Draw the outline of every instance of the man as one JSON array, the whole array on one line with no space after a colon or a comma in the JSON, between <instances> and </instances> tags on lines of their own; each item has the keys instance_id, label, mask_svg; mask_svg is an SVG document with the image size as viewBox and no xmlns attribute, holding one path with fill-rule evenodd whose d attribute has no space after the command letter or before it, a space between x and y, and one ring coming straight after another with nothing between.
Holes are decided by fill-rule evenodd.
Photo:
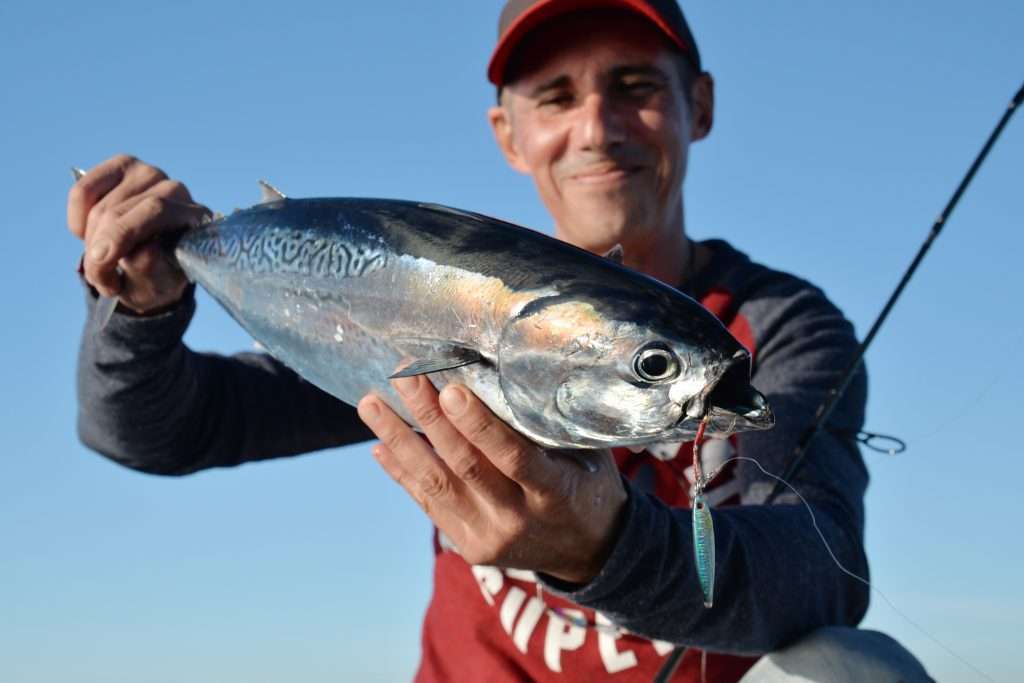
<instances>
[{"instance_id":1,"label":"man","mask_svg":"<svg viewBox=\"0 0 1024 683\"><path fill-rule=\"evenodd\" d=\"M440 394L422 377L395 385L429 440L429 445L375 396L364 397L356 412L304 382L270 358L252 353L228 358L195 354L180 343L194 305L187 283L161 256L152 239L162 231L197 224L210 214L182 185L132 157L115 157L91 171L69 196L69 226L85 242L84 277L100 294L120 296L122 309L104 330L88 324L80 360L81 437L87 444L124 464L144 471L178 474L360 441L377 435L374 456L437 524L435 592L425 620L419 680L651 680L675 645L689 647L674 680L927 680L919 664L890 638L850 628L867 609L867 588L839 571L795 495L763 507L771 481L733 453L758 460L768 471L781 472L794 443L857 346L850 326L817 288L754 263L722 241L695 243L686 238L683 193L689 145L711 132L714 88L681 12L673 0L512 0L505 6L488 76L499 89L499 102L487 113L499 146L510 166L532 177L562 239L599 254L621 245L627 265L689 292L714 312L755 355L754 384L766 394L777 414L778 428L709 444L704 460L719 473L706 493L716 511L718 566L715 607L706 609L695 578L689 508L693 473L685 468L686 444L654 444L644 452L594 453L595 472L541 450L501 423L463 386L447 386ZM859 375L794 483L812 506L823 535L844 567L866 576L861 545L866 472L851 437L862 424L866 379Z\"/></svg>"}]
</instances>

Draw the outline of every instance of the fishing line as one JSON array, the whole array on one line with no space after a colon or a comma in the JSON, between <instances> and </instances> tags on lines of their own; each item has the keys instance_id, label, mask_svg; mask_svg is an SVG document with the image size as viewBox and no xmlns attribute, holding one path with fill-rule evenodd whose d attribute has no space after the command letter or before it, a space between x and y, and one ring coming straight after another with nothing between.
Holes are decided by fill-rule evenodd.
<instances>
[{"instance_id":1,"label":"fishing line","mask_svg":"<svg viewBox=\"0 0 1024 683\"><path fill-rule=\"evenodd\" d=\"M767 471L757 460L744 456L732 456L723 462L721 466L709 474L707 480L709 482L716 477L729 462L735 460L751 462L764 474L790 490L801 500L809 515L814 529L835 565L845 574L863 584L879 597L897 614L924 636L981 677L994 683L994 679L951 649L945 644L932 635L922 626L902 611L879 589L868 580L849 569L839 560L818 524L813 508L800 492L789 482L779 476Z\"/></svg>"},{"instance_id":2,"label":"fishing line","mask_svg":"<svg viewBox=\"0 0 1024 683\"><path fill-rule=\"evenodd\" d=\"M961 403L965 408L960 408L955 414L946 419L939 422L937 427L913 439L914 443L930 440L952 424L963 421L971 412L975 412L982 406L982 402L992 390L1007 375L1005 367L997 365L992 369L988 379L974 397ZM1024 332L1019 332L1006 347L1006 352L993 354L994 358L1001 360L1010 356L1010 352L1018 348L1024 338Z\"/></svg>"}]
</instances>

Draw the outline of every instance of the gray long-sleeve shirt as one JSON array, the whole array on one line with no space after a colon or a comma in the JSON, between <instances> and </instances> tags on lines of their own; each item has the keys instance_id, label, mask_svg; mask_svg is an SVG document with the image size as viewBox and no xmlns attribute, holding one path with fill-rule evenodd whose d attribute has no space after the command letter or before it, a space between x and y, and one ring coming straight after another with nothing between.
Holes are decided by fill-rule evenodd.
<instances>
[{"instance_id":1,"label":"gray long-sleeve shirt","mask_svg":"<svg viewBox=\"0 0 1024 683\"><path fill-rule=\"evenodd\" d=\"M774 482L746 461L736 467L740 505L715 509L717 567L715 609L705 610L695 580L690 510L669 507L637 485L629 484L629 500L620 535L602 572L586 586L569 586L544 578L548 589L602 612L617 624L645 637L724 652L756 654L770 651L824 624L856 624L867 609L868 589L836 568L797 496L787 492L772 506L761 505ZM310 384L266 354L244 353L229 357L192 352L181 341L196 306L191 293L172 312L145 318L117 314L100 330L92 313L96 297L88 292L89 317L83 335L78 367L79 431L84 444L122 464L145 472L175 475L358 442L374 437L351 408ZM780 473L826 392L835 384L857 347L852 327L818 289L797 278L756 264L722 241L710 241L713 259L688 286L698 299L721 295L729 302L728 316L744 318L755 349L753 384L766 395L778 419L774 430L737 435L737 454L757 459L767 471ZM863 577L868 569L861 545L866 471L852 437L863 423L867 379L861 370L810 451L807 462L792 483L810 503L822 531L841 563Z\"/></svg>"}]
</instances>

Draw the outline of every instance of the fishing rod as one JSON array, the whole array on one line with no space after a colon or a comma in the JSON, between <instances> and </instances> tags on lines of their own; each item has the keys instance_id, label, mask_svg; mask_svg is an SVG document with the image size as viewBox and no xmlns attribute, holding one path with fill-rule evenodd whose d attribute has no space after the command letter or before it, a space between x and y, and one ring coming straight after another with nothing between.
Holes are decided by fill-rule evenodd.
<instances>
[{"instance_id":1,"label":"fishing rod","mask_svg":"<svg viewBox=\"0 0 1024 683\"><path fill-rule=\"evenodd\" d=\"M1024 85L1022 85L1010 103L943 210L932 226L930 231L917 253L859 347L836 386L828 392L816 411L815 420L802 435L786 468L763 504L772 503L784 489L783 480L790 480L805 462L810 445L831 415L859 367L867 350L907 285L942 230L961 197L1010 119L1024 100Z\"/></svg>"},{"instance_id":2,"label":"fishing rod","mask_svg":"<svg viewBox=\"0 0 1024 683\"><path fill-rule=\"evenodd\" d=\"M849 363L836 386L828 392L816 411L814 421L801 436L786 468L780 476L776 477L774 486L763 504L771 504L785 489L784 482L792 479L806 461L809 447L835 409L860 365L867 350L907 285L934 242L941 232L961 197L1010 119L1024 101L1024 84L1022 84L950 199L932 227L917 253ZM669 655L654 679L652 683L667 683L675 673L687 648L678 645Z\"/></svg>"}]
</instances>

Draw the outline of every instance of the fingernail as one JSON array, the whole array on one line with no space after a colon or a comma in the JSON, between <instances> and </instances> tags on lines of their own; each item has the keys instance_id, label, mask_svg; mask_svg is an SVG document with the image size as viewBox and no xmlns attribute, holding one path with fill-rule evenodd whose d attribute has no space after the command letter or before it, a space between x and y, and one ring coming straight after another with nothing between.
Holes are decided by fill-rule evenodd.
<instances>
[{"instance_id":1,"label":"fingernail","mask_svg":"<svg viewBox=\"0 0 1024 683\"><path fill-rule=\"evenodd\" d=\"M90 249L89 253L90 259L97 262L105 260L110 251L110 244L107 242L99 242Z\"/></svg>"},{"instance_id":2,"label":"fingernail","mask_svg":"<svg viewBox=\"0 0 1024 683\"><path fill-rule=\"evenodd\" d=\"M364 421L376 421L379 417L381 413L380 408L375 399L369 401L365 401L361 403L359 412Z\"/></svg>"},{"instance_id":3,"label":"fingernail","mask_svg":"<svg viewBox=\"0 0 1024 683\"><path fill-rule=\"evenodd\" d=\"M418 377L410 377L406 378L400 378L395 380L394 385L397 390L402 396L409 397L414 394L418 386Z\"/></svg>"},{"instance_id":4,"label":"fingernail","mask_svg":"<svg viewBox=\"0 0 1024 683\"><path fill-rule=\"evenodd\" d=\"M446 387L442 392L440 396L440 402L445 412L451 415L458 415L465 409L467 401L461 390L453 387Z\"/></svg>"}]
</instances>

